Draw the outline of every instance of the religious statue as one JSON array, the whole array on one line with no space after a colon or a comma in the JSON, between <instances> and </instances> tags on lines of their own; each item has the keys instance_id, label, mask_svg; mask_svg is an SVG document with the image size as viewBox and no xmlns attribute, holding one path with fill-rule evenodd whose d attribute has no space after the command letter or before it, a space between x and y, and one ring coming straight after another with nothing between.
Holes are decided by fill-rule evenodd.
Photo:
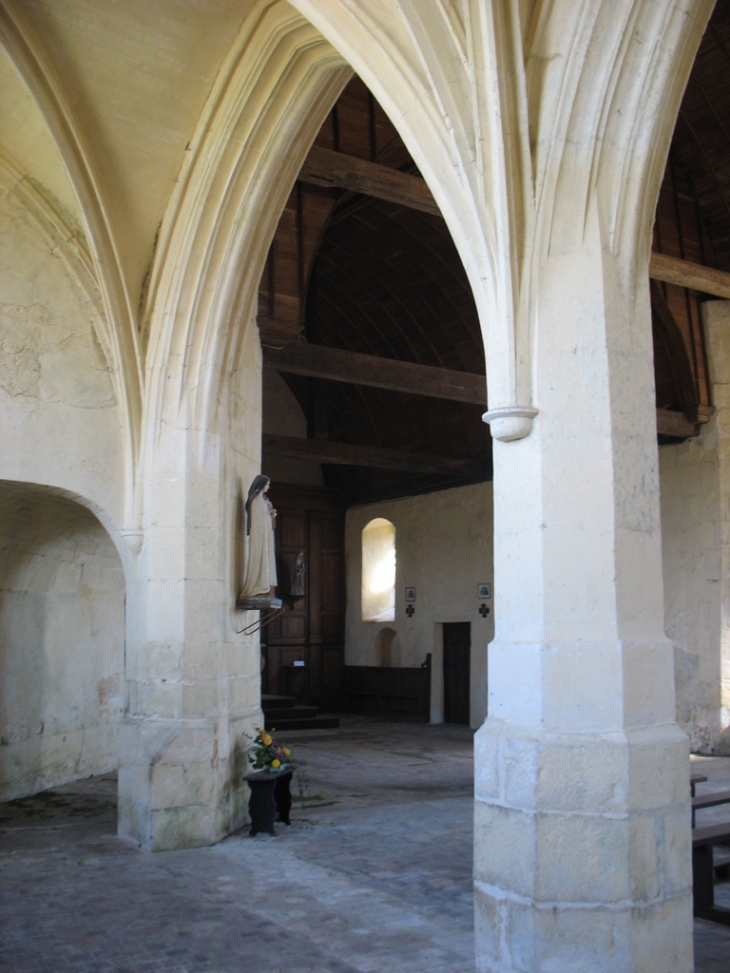
<instances>
[{"instance_id":1,"label":"religious statue","mask_svg":"<svg viewBox=\"0 0 730 973\"><path fill-rule=\"evenodd\" d=\"M304 587L305 565L304 551L299 551L291 564L290 571L290 590L289 594L294 598L298 599L304 596Z\"/></svg>"},{"instance_id":2,"label":"religious statue","mask_svg":"<svg viewBox=\"0 0 730 973\"><path fill-rule=\"evenodd\" d=\"M251 484L245 506L245 521L246 529L243 577L238 602L252 599L261 600L267 598L274 600L276 595L277 577L275 557L274 535L276 512L267 495L271 482L269 477L259 473Z\"/></svg>"}]
</instances>

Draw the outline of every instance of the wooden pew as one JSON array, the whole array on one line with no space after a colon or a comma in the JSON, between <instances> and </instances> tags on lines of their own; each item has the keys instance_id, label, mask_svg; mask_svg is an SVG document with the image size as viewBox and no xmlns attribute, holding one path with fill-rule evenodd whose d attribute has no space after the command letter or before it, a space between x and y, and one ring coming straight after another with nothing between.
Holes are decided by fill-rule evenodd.
<instances>
[{"instance_id":1,"label":"wooden pew","mask_svg":"<svg viewBox=\"0 0 730 973\"><path fill-rule=\"evenodd\" d=\"M420 667L345 666L343 672L343 687L341 696L344 708L351 712L400 718L429 722L431 685L430 654L427 663Z\"/></svg>"},{"instance_id":2,"label":"wooden pew","mask_svg":"<svg viewBox=\"0 0 730 973\"><path fill-rule=\"evenodd\" d=\"M730 909L715 905L714 896L715 872L713 858L713 845L718 844L730 844L730 821L701 828L694 828L692 832L693 896L693 910L696 917L706 919L730 926Z\"/></svg>"}]
</instances>

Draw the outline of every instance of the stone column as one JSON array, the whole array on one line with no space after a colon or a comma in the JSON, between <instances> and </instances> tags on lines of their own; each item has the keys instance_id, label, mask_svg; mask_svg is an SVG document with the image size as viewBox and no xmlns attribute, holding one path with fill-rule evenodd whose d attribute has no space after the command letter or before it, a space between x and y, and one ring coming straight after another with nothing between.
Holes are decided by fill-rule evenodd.
<instances>
[{"instance_id":1,"label":"stone column","mask_svg":"<svg viewBox=\"0 0 730 973\"><path fill-rule=\"evenodd\" d=\"M715 742L715 752L730 754L730 507L727 500L730 493L730 301L710 301L703 305L704 326L709 355L713 403L715 407L714 425L717 436L720 499L719 528L721 587L720 601L719 686L719 735Z\"/></svg>"},{"instance_id":2,"label":"stone column","mask_svg":"<svg viewBox=\"0 0 730 973\"><path fill-rule=\"evenodd\" d=\"M236 635L234 607L235 476L227 475L217 437L174 427L166 428L153 456L146 489L144 543L138 558L138 579L128 591L127 710L121 733L118 832L151 851L208 845L244 823L247 794L242 779L244 734L252 735L253 723L260 718L260 672L258 639Z\"/></svg>"},{"instance_id":3,"label":"stone column","mask_svg":"<svg viewBox=\"0 0 730 973\"><path fill-rule=\"evenodd\" d=\"M475 739L475 897L478 970L493 973L640 973L689 973L693 969L688 740L675 724L672 648L664 633L656 434L648 289L643 289L637 306L621 281L616 259L602 248L597 229L587 225L584 239L545 258L538 284L534 367L537 416L527 438L495 443L495 639L489 650L490 715Z\"/></svg>"}]
</instances>

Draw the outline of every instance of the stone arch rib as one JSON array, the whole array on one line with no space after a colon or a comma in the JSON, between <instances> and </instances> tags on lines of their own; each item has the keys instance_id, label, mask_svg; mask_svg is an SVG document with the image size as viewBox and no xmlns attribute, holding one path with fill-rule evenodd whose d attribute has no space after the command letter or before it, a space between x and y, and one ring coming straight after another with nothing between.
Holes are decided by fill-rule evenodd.
<instances>
[{"instance_id":1,"label":"stone arch rib","mask_svg":"<svg viewBox=\"0 0 730 973\"><path fill-rule=\"evenodd\" d=\"M57 147L78 200L94 266L94 275L99 288L108 325L106 345L115 376L116 390L124 419L125 467L128 514L131 520L130 502L133 496L141 409L141 369L135 318L101 191L90 154L64 95L63 86L56 76L49 60L16 10L2 4L0 8L0 41L41 111Z\"/></svg>"},{"instance_id":2,"label":"stone arch rib","mask_svg":"<svg viewBox=\"0 0 730 973\"><path fill-rule=\"evenodd\" d=\"M213 428L225 381L236 366L246 332L255 317L259 282L280 214L308 148L330 106L350 75L341 58L305 20L284 2L262 2L257 4L233 47L192 140L190 157L160 234L155 263L151 275L146 320L149 331L147 366L148 411L145 421L145 442L152 448L162 415L176 415L185 409L199 430ZM170 383L167 363L179 360Z\"/></svg>"}]
</instances>

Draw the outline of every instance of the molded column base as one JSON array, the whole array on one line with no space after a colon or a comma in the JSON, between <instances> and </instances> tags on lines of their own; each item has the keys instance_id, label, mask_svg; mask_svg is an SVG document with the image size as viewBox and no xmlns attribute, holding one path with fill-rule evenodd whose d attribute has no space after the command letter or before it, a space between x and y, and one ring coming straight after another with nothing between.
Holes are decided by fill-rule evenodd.
<instances>
[{"instance_id":1,"label":"molded column base","mask_svg":"<svg viewBox=\"0 0 730 973\"><path fill-rule=\"evenodd\" d=\"M237 761L243 764L242 757L221 744L221 724L212 720L197 720L142 718L126 718L120 732L121 757L118 786L118 834L151 852L211 845L244 824L247 805L247 791L236 765Z\"/></svg>"},{"instance_id":2,"label":"molded column base","mask_svg":"<svg viewBox=\"0 0 730 973\"><path fill-rule=\"evenodd\" d=\"M477 969L482 973L682 973L693 971L689 759L687 737L674 725L663 725L622 733L544 733L489 719L477 734L474 871Z\"/></svg>"}]
</instances>

